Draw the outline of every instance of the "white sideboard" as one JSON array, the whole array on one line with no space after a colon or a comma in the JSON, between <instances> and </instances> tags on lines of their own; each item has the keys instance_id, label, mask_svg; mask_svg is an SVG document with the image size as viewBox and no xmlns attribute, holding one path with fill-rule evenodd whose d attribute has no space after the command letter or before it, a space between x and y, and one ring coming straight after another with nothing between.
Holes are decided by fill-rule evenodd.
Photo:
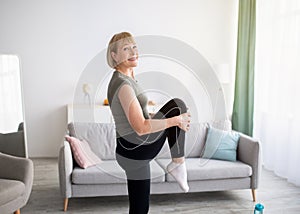
<instances>
[{"instance_id":1,"label":"white sideboard","mask_svg":"<svg viewBox=\"0 0 300 214\"><path fill-rule=\"evenodd\" d=\"M103 105L91 105L93 106L86 104L68 104L67 107L67 119L68 123L73 122L85 122L106 123L114 123L114 120L109 106ZM152 105L148 106L148 111L150 114L154 114L164 105L160 104L155 104L157 105Z\"/></svg>"},{"instance_id":2,"label":"white sideboard","mask_svg":"<svg viewBox=\"0 0 300 214\"><path fill-rule=\"evenodd\" d=\"M109 106L101 105L92 105L92 106L85 104L68 104L67 107L67 119L68 123L73 122L82 122L109 123L113 123L114 121L112 116L111 111Z\"/></svg>"}]
</instances>

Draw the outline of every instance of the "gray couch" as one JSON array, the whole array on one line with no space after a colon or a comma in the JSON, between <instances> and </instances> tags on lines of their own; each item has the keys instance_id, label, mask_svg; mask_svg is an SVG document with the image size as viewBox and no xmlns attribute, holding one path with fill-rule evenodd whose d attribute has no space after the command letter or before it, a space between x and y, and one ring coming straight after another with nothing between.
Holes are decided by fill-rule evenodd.
<instances>
[{"instance_id":1,"label":"gray couch","mask_svg":"<svg viewBox=\"0 0 300 214\"><path fill-rule=\"evenodd\" d=\"M124 172L115 160L115 128L114 124L89 123L69 123L68 128L69 134L80 139L85 139L90 145L92 149L103 161L101 164L85 169L78 167L74 161L69 143L64 141L59 154L59 176L61 193L64 198L64 210L67 211L68 202L69 198L102 196L127 195L126 181L126 177ZM237 153L237 161L235 162L200 158L204 149L207 132L208 124L191 124L191 129L187 132L186 141L186 162L188 174L188 180L190 188L189 192L218 191L242 189L248 189L252 190L253 201L255 201L255 191L258 187L261 166L260 161L260 146L259 142L247 136L241 134L238 144ZM170 156L167 144L167 142L155 160L151 161L151 194L182 193L182 191L171 175L166 173L166 167L170 160Z\"/></svg>"},{"instance_id":2,"label":"gray couch","mask_svg":"<svg viewBox=\"0 0 300 214\"><path fill-rule=\"evenodd\" d=\"M30 195L32 187L33 179L33 162L29 159L11 156L6 154L0 153L0 214L6 214L11 213L20 214L20 208L26 205Z\"/></svg>"}]
</instances>

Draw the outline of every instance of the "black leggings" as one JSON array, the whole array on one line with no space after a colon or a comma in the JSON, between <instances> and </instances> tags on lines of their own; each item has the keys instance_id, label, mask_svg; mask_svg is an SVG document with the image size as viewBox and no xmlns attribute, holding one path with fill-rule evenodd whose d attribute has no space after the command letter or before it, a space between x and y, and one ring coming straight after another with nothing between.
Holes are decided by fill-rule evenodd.
<instances>
[{"instance_id":1,"label":"black leggings","mask_svg":"<svg viewBox=\"0 0 300 214\"><path fill-rule=\"evenodd\" d=\"M162 131L141 136L139 136L135 133L123 137L117 138L116 158L120 166L125 170L127 178L127 183L129 199L129 214L144 214L148 213L149 207L150 185L151 176L150 169L150 161L154 159L160 151L167 137L172 158L184 157L185 132L177 126L174 126ZM167 103L154 115L153 119L161 119L173 117L188 112L185 103L179 99L172 99Z\"/></svg>"}]
</instances>

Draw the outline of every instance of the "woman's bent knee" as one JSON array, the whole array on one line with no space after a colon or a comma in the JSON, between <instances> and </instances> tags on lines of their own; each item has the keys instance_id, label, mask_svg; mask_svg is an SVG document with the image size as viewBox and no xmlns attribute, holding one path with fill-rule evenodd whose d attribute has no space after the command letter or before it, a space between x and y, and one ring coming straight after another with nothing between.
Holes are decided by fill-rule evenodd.
<instances>
[{"instance_id":1,"label":"woman's bent knee","mask_svg":"<svg viewBox=\"0 0 300 214\"><path fill-rule=\"evenodd\" d=\"M187 107L184 101L179 98L175 98L171 100L177 105L175 106L177 106L181 109L181 113L186 113L187 111Z\"/></svg>"}]
</instances>

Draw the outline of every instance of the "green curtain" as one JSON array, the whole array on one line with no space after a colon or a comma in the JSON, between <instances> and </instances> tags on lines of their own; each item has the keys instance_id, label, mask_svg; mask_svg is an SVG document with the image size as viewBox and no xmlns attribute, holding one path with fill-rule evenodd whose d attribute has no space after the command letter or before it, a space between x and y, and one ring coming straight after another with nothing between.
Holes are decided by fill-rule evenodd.
<instances>
[{"instance_id":1,"label":"green curtain","mask_svg":"<svg viewBox=\"0 0 300 214\"><path fill-rule=\"evenodd\" d=\"M256 0L240 0L239 3L238 31L237 53L236 64L236 71L235 90L233 110L232 117L232 125L233 129L241 132L248 135L252 136L253 128L253 117L254 95L254 75L255 53L255 45L256 23Z\"/></svg>"}]
</instances>

